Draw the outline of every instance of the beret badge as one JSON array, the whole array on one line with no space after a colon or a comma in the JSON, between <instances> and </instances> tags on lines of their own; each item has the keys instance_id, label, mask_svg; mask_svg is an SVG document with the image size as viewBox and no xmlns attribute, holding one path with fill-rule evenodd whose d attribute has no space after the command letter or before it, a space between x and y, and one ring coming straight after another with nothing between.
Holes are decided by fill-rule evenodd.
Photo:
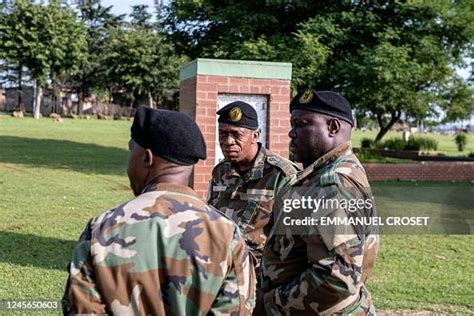
<instances>
[{"instance_id":1,"label":"beret badge","mask_svg":"<svg viewBox=\"0 0 474 316\"><path fill-rule=\"evenodd\" d=\"M307 89L301 96L299 99L299 101L301 104L305 104L310 102L313 98L313 91L311 89Z\"/></svg>"},{"instance_id":2,"label":"beret badge","mask_svg":"<svg viewBox=\"0 0 474 316\"><path fill-rule=\"evenodd\" d=\"M242 116L242 112L240 108L238 107L233 107L229 113L229 115L230 119L234 122L237 122L241 120Z\"/></svg>"}]
</instances>

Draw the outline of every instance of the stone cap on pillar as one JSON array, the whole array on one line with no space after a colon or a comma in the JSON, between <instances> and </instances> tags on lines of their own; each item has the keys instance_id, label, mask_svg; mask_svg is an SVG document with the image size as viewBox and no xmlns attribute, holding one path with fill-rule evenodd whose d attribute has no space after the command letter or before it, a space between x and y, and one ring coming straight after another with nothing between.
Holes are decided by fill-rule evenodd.
<instances>
[{"instance_id":1,"label":"stone cap on pillar","mask_svg":"<svg viewBox=\"0 0 474 316\"><path fill-rule=\"evenodd\" d=\"M198 58L183 66L180 71L180 82L198 75L221 76L266 79L291 80L292 74L292 64L283 62L246 61L244 60L234 60L214 59Z\"/></svg>"}]
</instances>

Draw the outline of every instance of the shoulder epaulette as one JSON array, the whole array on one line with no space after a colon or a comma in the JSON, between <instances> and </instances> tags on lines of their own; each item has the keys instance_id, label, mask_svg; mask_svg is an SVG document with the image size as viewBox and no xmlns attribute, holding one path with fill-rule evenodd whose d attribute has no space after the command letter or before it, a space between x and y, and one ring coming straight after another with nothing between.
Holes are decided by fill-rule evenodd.
<instances>
[{"instance_id":1,"label":"shoulder epaulette","mask_svg":"<svg viewBox=\"0 0 474 316\"><path fill-rule=\"evenodd\" d=\"M268 163L282 170L285 176L288 176L292 174L296 174L297 173L299 169L296 164L295 164L289 160L279 156L272 154L268 154L266 160Z\"/></svg>"},{"instance_id":2,"label":"shoulder epaulette","mask_svg":"<svg viewBox=\"0 0 474 316\"><path fill-rule=\"evenodd\" d=\"M353 165L359 165L361 164L352 159L347 159L345 158L338 161L331 166L320 178L320 182L322 186L326 186L336 184L338 185L341 184L340 176L350 176L353 169Z\"/></svg>"}]
</instances>

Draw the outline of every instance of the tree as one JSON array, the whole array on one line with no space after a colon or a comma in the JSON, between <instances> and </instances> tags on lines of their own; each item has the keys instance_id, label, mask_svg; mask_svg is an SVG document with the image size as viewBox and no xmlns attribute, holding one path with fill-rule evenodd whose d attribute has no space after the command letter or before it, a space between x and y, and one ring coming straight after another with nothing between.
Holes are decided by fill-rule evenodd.
<instances>
[{"instance_id":1,"label":"tree","mask_svg":"<svg viewBox=\"0 0 474 316\"><path fill-rule=\"evenodd\" d=\"M7 11L3 11L1 15L0 30L0 56L8 63L17 67L18 76L18 88L21 94L23 66L28 69L33 80L43 85L47 81L48 64L47 57L45 53L46 47L46 43L42 42L39 35L42 31L43 24L42 21L42 13L39 6L33 4L27 0L16 0L13 4ZM19 98L19 103L17 107L21 104L21 98Z\"/></svg>"},{"instance_id":2,"label":"tree","mask_svg":"<svg viewBox=\"0 0 474 316\"><path fill-rule=\"evenodd\" d=\"M99 0L90 0L82 3L79 8L80 21L85 25L86 29L87 52L86 53L87 57L82 60L78 73L70 78L70 84L79 95L79 99L77 113L81 115L83 110L84 98L90 96L94 90L106 90L109 84L106 80L106 70L105 66L101 61L102 56L105 52L105 45L110 36L109 30L118 27L122 24L123 16L116 16L111 13L112 6L106 7L102 6Z\"/></svg>"},{"instance_id":3,"label":"tree","mask_svg":"<svg viewBox=\"0 0 474 316\"><path fill-rule=\"evenodd\" d=\"M69 7L61 7L59 0L52 0L44 9L43 31L41 34L41 39L44 43L48 43L46 54L47 54L49 65L49 75L52 83L55 99L57 101L57 91L61 88L59 84L61 77L78 72L79 68L86 56L87 45L84 26L77 19L75 14ZM39 103L37 103L35 114L35 118L39 118ZM41 92L41 85L37 88Z\"/></svg>"},{"instance_id":4,"label":"tree","mask_svg":"<svg viewBox=\"0 0 474 316\"><path fill-rule=\"evenodd\" d=\"M107 53L104 58L104 64L106 65L109 81L115 83L115 90L125 90L133 99L137 99L141 95L146 95L149 99L149 106L154 107L153 97L157 98L163 97L167 89L177 86L177 75L179 67L181 64L181 59L174 56L172 46L166 43L163 37L158 34L151 31L145 30L138 32L132 29L116 29L112 32L110 40L107 45Z\"/></svg>"},{"instance_id":5,"label":"tree","mask_svg":"<svg viewBox=\"0 0 474 316\"><path fill-rule=\"evenodd\" d=\"M451 90L458 86L453 84L455 66L463 64L463 56L472 55L474 34L474 9L471 0L411 1L357 1L263 0L223 1L202 0L198 1L171 1L166 11L163 24L178 49L192 58L204 57L284 61L293 62L293 90L308 86L312 86L319 90L330 89L342 92L356 108L359 115L370 115L376 119L380 129L375 141L380 141L386 133L402 116L422 118L431 112L442 96L455 95Z\"/></svg>"},{"instance_id":6,"label":"tree","mask_svg":"<svg viewBox=\"0 0 474 316\"><path fill-rule=\"evenodd\" d=\"M442 96L441 100L439 101L439 105L446 110L446 117L445 121L455 121L464 119L469 117L474 110L473 93L471 88L462 79L455 77L449 85L450 86L445 92Z\"/></svg>"},{"instance_id":7,"label":"tree","mask_svg":"<svg viewBox=\"0 0 474 316\"><path fill-rule=\"evenodd\" d=\"M71 10L61 7L59 1L51 1L47 6L39 5L27 0L16 0L10 10L2 15L1 28L1 42L0 47L1 57L13 64L27 68L32 79L36 82L37 90L34 117L39 118L43 89L50 78L54 86L57 85L60 76L70 72L76 71L81 60L84 56L83 49L85 38L82 27Z\"/></svg>"},{"instance_id":8,"label":"tree","mask_svg":"<svg viewBox=\"0 0 474 316\"><path fill-rule=\"evenodd\" d=\"M152 15L148 12L148 6L146 5L134 5L136 6L132 6L132 12L130 15L131 21L131 25L141 28L151 29L154 26L151 22Z\"/></svg>"},{"instance_id":9,"label":"tree","mask_svg":"<svg viewBox=\"0 0 474 316\"><path fill-rule=\"evenodd\" d=\"M102 61L106 68L108 81L112 83L114 91L121 91L128 95L132 102L143 96L148 97L148 106L155 107L155 101L162 100L174 89L178 86L178 67L183 63L183 59L175 55L174 46L168 42L160 31L153 27L150 21L151 15L145 14L147 6L134 7L132 15L132 23L125 27L111 29L110 38L106 45L106 52Z\"/></svg>"}]
</instances>

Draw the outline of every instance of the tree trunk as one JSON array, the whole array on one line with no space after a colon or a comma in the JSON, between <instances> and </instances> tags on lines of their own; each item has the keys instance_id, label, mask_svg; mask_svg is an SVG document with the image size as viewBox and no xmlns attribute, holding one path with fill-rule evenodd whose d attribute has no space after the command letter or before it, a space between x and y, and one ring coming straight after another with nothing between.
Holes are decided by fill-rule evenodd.
<instances>
[{"instance_id":1,"label":"tree trunk","mask_svg":"<svg viewBox=\"0 0 474 316\"><path fill-rule=\"evenodd\" d=\"M154 104L151 92L148 92L148 95L149 107L153 109L155 108L154 105Z\"/></svg>"},{"instance_id":2,"label":"tree trunk","mask_svg":"<svg viewBox=\"0 0 474 316\"><path fill-rule=\"evenodd\" d=\"M18 68L18 79L17 98L17 102L16 111L20 111L24 110L22 108L22 65L20 64Z\"/></svg>"},{"instance_id":3,"label":"tree trunk","mask_svg":"<svg viewBox=\"0 0 474 316\"><path fill-rule=\"evenodd\" d=\"M67 113L67 100L66 103L63 103L64 94L61 88L59 86L59 94L58 101L59 111L60 113L58 114L64 115L64 113Z\"/></svg>"},{"instance_id":4,"label":"tree trunk","mask_svg":"<svg viewBox=\"0 0 474 316\"><path fill-rule=\"evenodd\" d=\"M380 129L376 137L375 141L376 143L380 142L383 137L401 117L401 112L402 111L398 110L394 112L391 112L391 118L387 125L384 126L383 123L382 115L378 114L377 115L377 121L379 125Z\"/></svg>"},{"instance_id":5,"label":"tree trunk","mask_svg":"<svg viewBox=\"0 0 474 316\"><path fill-rule=\"evenodd\" d=\"M61 114L59 113L60 103L60 92L59 85L55 82L53 82L53 86L54 104L54 113L56 113Z\"/></svg>"},{"instance_id":6,"label":"tree trunk","mask_svg":"<svg viewBox=\"0 0 474 316\"><path fill-rule=\"evenodd\" d=\"M35 119L39 119L40 118L40 114L41 102L43 95L43 88L37 83L36 95L36 99L34 113L34 117Z\"/></svg>"},{"instance_id":7,"label":"tree trunk","mask_svg":"<svg viewBox=\"0 0 474 316\"><path fill-rule=\"evenodd\" d=\"M81 116L83 115L84 99L84 94L85 96L84 90L81 85L81 87L79 92L78 99L77 113L80 117Z\"/></svg>"},{"instance_id":8,"label":"tree trunk","mask_svg":"<svg viewBox=\"0 0 474 316\"><path fill-rule=\"evenodd\" d=\"M116 113L115 109L115 105L116 104L112 103L112 93L111 89L109 89L108 98L108 104L111 105L112 109L112 113L111 115L114 120L115 118L115 113Z\"/></svg>"}]
</instances>

